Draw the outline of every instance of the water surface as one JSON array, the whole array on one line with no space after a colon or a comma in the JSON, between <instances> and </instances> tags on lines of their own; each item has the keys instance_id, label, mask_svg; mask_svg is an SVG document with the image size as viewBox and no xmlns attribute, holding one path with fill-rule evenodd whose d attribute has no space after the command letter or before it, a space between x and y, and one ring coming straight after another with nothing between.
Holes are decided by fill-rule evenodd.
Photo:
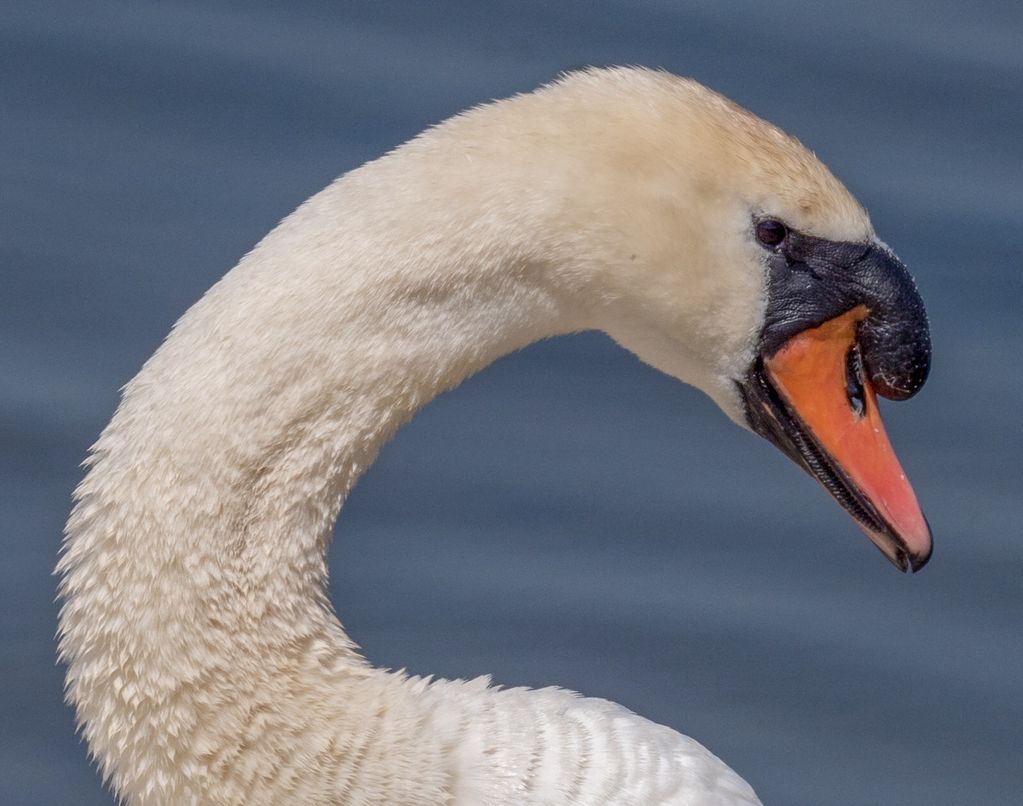
<instances>
[{"instance_id":1,"label":"water surface","mask_svg":"<svg viewBox=\"0 0 1023 806\"><path fill-rule=\"evenodd\" d=\"M504 360L429 407L389 445L348 502L331 555L331 595L353 636L376 663L457 678L489 673L504 685L558 685L609 698L699 738L749 779L769 805L1019 803L1023 709L1021 452L1019 356L1023 347L1023 8L1018 2L794 3L549 2L315 3L131 3L13 3L0 6L0 506L1 538L0 803L111 803L76 736L54 659L53 564L79 462L116 405L117 391L158 344L176 317L279 219L332 178L467 105L533 87L564 69L590 63L641 63L694 76L802 137L868 205L878 230L914 271L929 307L936 347L933 377L917 400L885 409L888 426L936 532L936 557L921 575L900 578L833 503L771 446L733 426L700 394L658 375L595 334L545 343Z\"/></svg>"}]
</instances>

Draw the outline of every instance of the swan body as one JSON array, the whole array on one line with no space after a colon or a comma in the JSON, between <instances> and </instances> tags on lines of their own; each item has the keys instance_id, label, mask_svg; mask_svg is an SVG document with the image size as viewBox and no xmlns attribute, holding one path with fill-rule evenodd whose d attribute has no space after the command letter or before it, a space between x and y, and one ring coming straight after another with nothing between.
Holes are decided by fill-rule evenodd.
<instances>
[{"instance_id":1,"label":"swan body","mask_svg":"<svg viewBox=\"0 0 1023 806\"><path fill-rule=\"evenodd\" d=\"M560 690L499 689L484 678L467 682L413 678L369 666L346 635L325 594L327 544L344 497L390 435L420 407L498 357L546 336L601 328L648 363L707 392L733 420L748 425L738 382L753 361L770 302L763 250L750 236L750 211L777 211L794 229L839 242L874 243L869 217L846 190L801 144L692 81L638 68L575 73L533 93L479 107L434 127L386 156L341 177L290 215L181 318L166 341L125 388L119 409L90 452L60 559L60 654L67 667L67 692L93 756L118 797L131 804L758 804L752 788L698 743L611 703Z\"/></svg>"}]
</instances>

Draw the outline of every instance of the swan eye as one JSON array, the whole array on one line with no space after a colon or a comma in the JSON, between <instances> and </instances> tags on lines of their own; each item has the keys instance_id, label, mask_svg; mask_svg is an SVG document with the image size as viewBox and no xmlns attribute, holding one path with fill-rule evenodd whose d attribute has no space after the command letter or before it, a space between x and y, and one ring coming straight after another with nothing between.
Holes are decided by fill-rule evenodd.
<instances>
[{"instance_id":1,"label":"swan eye","mask_svg":"<svg viewBox=\"0 0 1023 806\"><path fill-rule=\"evenodd\" d=\"M788 233L787 227L779 221L772 219L767 219L757 223L756 228L756 237L759 243L766 247L772 248L778 245L784 240Z\"/></svg>"}]
</instances>

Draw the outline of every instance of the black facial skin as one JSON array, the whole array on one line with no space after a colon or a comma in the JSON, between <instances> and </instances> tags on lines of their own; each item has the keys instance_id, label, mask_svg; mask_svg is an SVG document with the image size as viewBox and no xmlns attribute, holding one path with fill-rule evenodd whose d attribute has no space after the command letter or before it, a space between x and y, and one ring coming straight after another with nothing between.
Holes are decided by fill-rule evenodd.
<instances>
[{"instance_id":1,"label":"black facial skin","mask_svg":"<svg viewBox=\"0 0 1023 806\"><path fill-rule=\"evenodd\" d=\"M897 568L919 570L929 557L912 557L896 532L887 524L870 501L832 460L770 382L762 364L795 335L818 326L862 304L869 311L858 329L856 350L848 356L847 391L853 413L862 413L861 372L879 395L898 400L909 398L923 386L929 370L931 350L928 324L922 300L907 269L890 250L876 243L853 243L829 241L792 230L776 219L762 218L753 222L753 236L765 251L768 274L768 303L757 355L744 381L737 384L744 400L748 424L816 478L857 521L891 542Z\"/></svg>"},{"instance_id":2,"label":"black facial skin","mask_svg":"<svg viewBox=\"0 0 1023 806\"><path fill-rule=\"evenodd\" d=\"M876 243L867 244L829 241L787 229L784 239L774 247L763 247L768 253L768 301L765 322L760 338L759 353L768 358L793 336L806 329L815 327L859 305L865 305L869 313L860 328L858 337L867 376L877 394L893 400L908 399L922 387L929 372L931 351L928 322L923 302L907 269L890 250Z\"/></svg>"}]
</instances>

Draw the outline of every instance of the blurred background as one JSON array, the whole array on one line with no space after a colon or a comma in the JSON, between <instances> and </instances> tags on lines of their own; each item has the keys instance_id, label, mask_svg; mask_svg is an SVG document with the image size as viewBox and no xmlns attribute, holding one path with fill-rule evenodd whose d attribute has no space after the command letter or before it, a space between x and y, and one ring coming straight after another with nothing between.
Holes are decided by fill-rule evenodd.
<instances>
[{"instance_id":1,"label":"blurred background","mask_svg":"<svg viewBox=\"0 0 1023 806\"><path fill-rule=\"evenodd\" d=\"M53 567L79 463L117 404L118 391L159 343L177 317L282 217L336 176L469 105L533 88L565 69L591 64L644 64L695 77L801 137L866 204L878 231L914 272L930 311L936 352L931 381L917 399L884 407L888 428L935 531L936 555L921 575L900 576L814 483L770 445L734 426L701 394L659 375L595 333L544 343L507 358L432 404L388 446L349 499L331 553L331 596L351 634L376 664L455 678L491 673L502 685L559 685L616 702L698 738L750 781L767 804L1019 804L1023 703L1020 368L1023 339L1023 6L1017 0L882 2L671 2L667 0L474 2L50 2L0 4L0 615L0 803L111 804L62 703L62 670L55 664Z\"/></svg>"}]
</instances>

